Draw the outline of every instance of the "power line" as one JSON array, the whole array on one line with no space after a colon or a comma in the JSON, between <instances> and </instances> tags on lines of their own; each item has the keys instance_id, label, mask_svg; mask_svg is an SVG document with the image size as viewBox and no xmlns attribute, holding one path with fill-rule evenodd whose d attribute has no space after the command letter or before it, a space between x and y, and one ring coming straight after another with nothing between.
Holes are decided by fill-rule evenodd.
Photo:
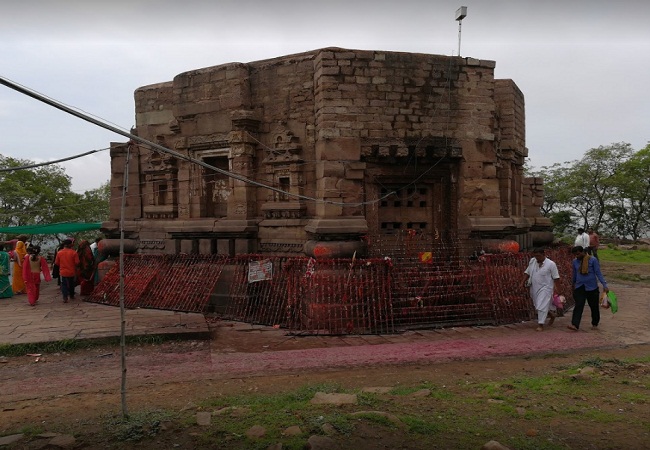
<instances>
[{"instance_id":1,"label":"power line","mask_svg":"<svg viewBox=\"0 0 650 450\"><path fill-rule=\"evenodd\" d=\"M123 128L121 129L126 130L126 128L120 126L108 120L96 115L86 111L81 108L75 106L69 105L59 100L57 100L32 88L29 88L14 81L8 80L16 85L28 90L45 98L58 103L68 108L87 114L87 115L103 121L112 125L118 128Z\"/></svg>"},{"instance_id":2,"label":"power line","mask_svg":"<svg viewBox=\"0 0 650 450\"><path fill-rule=\"evenodd\" d=\"M443 160L443 158L438 159L433 165L401 188L393 189L382 197L375 200L351 203L331 201L293 193L284 190L243 176L239 174L212 166L200 160L194 159L112 126L78 111L60 102L19 84L0 77L0 83L79 118L144 144L156 150L204 167L231 178L276 192L285 196L293 197L308 201L332 204L342 206L361 206L374 204L394 194L415 184L425 176ZM25 169L65 161L87 155L96 152L92 151L82 154L48 163L20 167ZM247 131L246 134L259 144L265 150L272 153L278 153L279 151L268 146ZM452 63L451 58L447 69L445 90L451 95L450 81L451 77ZM319 161L302 161L291 163L305 166ZM438 105L434 103L432 112L429 118L430 121L438 110ZM428 98L431 103L433 95L433 85L431 83ZM431 79L439 65L434 63L431 70ZM416 148L426 138L422 135L414 147ZM0 169L0 172L16 170L20 168ZM447 115L447 130L451 116ZM143 196L146 194L135 194L135 196ZM345 164L349 161L339 161ZM445 141L449 140L445 136ZM142 181L141 185L146 183Z\"/></svg>"},{"instance_id":3,"label":"power line","mask_svg":"<svg viewBox=\"0 0 650 450\"><path fill-rule=\"evenodd\" d=\"M48 207L48 211L63 211L76 208L83 205L91 205L98 204L100 201L80 201L72 204ZM196 177L188 178L168 178L164 181L170 182L175 184L194 181ZM126 199L137 198L146 198L148 194L144 191L126 195ZM24 209L20 212L24 214L38 213L43 207L36 207L33 209ZM369 205L378 203L390 194L383 196L363 203ZM7 211L6 213L0 212L0 218L12 217L15 215ZM425 172L413 180L411 183L415 183L429 172ZM172 189L168 189L167 192L179 192L181 188L177 187ZM142 181L137 184L140 187L150 184L146 181ZM122 197L113 195L112 198L114 201L121 200ZM265 173L260 169L257 175L264 177ZM20 166L21 169L29 168L31 166ZM304 164L311 164L318 161L311 161ZM441 161L439 160L432 166L434 167ZM206 177L210 174L204 174L200 177ZM395 193L403 189L395 189ZM349 163L346 161L340 161L344 164ZM54 164L54 162L44 163L47 164ZM93 192L102 187L92 190ZM90 191L84 191L85 194ZM11 168L15 170L19 168Z\"/></svg>"},{"instance_id":4,"label":"power line","mask_svg":"<svg viewBox=\"0 0 650 450\"><path fill-rule=\"evenodd\" d=\"M108 150L110 148L104 148L102 149L92 150L79 154L57 160L40 163L36 163L28 165L14 167L0 168L0 173L5 172L9 172L13 171L30 169L45 166L52 165L71 160L86 156L102 151Z\"/></svg>"},{"instance_id":5,"label":"power line","mask_svg":"<svg viewBox=\"0 0 650 450\"><path fill-rule=\"evenodd\" d=\"M84 113L75 110L57 101L42 95L30 89L13 82L3 77L0 77L0 83L20 93L26 95L76 117L118 134L162 152L183 160L196 164L215 171L229 177L248 184L269 190L299 199L342 206L361 206L365 202L356 202L352 203L342 202L335 202L327 200L313 198L299 194L290 193L268 185L251 180L243 176L211 165L204 162L182 154L133 134L124 131L103 121L94 118Z\"/></svg>"}]
</instances>

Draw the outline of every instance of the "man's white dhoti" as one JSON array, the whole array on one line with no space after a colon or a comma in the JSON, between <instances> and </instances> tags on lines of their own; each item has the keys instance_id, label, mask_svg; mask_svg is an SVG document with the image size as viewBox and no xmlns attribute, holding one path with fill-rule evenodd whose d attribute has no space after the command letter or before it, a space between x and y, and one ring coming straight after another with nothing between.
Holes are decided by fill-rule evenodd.
<instances>
[{"instance_id":1,"label":"man's white dhoti","mask_svg":"<svg viewBox=\"0 0 650 450\"><path fill-rule=\"evenodd\" d=\"M560 279L556 264L551 260L546 257L540 265L535 258L532 258L525 273L529 275L530 289L530 294L537 312L538 318L538 324L543 325L547 317L549 310L554 310L556 309L552 302L554 290L554 280Z\"/></svg>"}]
</instances>

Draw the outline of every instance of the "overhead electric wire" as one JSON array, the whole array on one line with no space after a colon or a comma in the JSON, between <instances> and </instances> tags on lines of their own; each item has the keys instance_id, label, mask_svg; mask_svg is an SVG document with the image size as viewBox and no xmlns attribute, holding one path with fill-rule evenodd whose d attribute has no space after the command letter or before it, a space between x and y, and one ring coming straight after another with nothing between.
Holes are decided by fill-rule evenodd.
<instances>
[{"instance_id":1,"label":"overhead electric wire","mask_svg":"<svg viewBox=\"0 0 650 450\"><path fill-rule=\"evenodd\" d=\"M5 172L10 172L12 171L30 169L45 166L56 164L86 156L95 153L102 151L108 150L110 148L105 148L101 149L93 150L79 154L57 160L40 163L36 163L28 165L22 166L12 167L0 168L0 173Z\"/></svg>"},{"instance_id":2,"label":"overhead electric wire","mask_svg":"<svg viewBox=\"0 0 650 450\"><path fill-rule=\"evenodd\" d=\"M78 208L79 206L88 205L88 206L100 203L102 200L81 200L73 204L69 204L56 206L48 206L48 211L64 211L70 209ZM169 178L165 180L177 186L179 183L185 183L195 181L197 177L191 177L187 178ZM139 191L138 192L126 195L126 199L141 198L146 198L150 193ZM42 210L41 206L36 206L32 209L26 209L20 210L25 214L35 214ZM4 217L13 217L14 214L9 212L0 212L0 220ZM382 200L385 196L377 199L365 202L365 204L374 204ZM111 201L121 201L122 196L111 195ZM142 181L136 184L141 188L151 183L147 181ZM177 187L176 188L168 189L167 192L175 193L180 192L181 188ZM87 192L100 190L101 187L88 191L84 191L82 194L76 193L83 196ZM261 169L258 174L263 177L265 175ZM203 174L202 177L210 176L208 174ZM47 164L54 164L54 162L44 163ZM340 161L345 164L347 161ZM26 165L20 168L28 167Z\"/></svg>"},{"instance_id":3,"label":"overhead electric wire","mask_svg":"<svg viewBox=\"0 0 650 450\"><path fill-rule=\"evenodd\" d=\"M233 172L210 165L200 160L189 157L120 129L116 126L109 125L106 120L90 117L95 116L77 108L73 108L36 91L9 80L0 77L0 83L49 105L89 122L139 142L156 150L199 165L240 181L273 191L280 194L305 200L343 206L361 206L375 204L411 186L415 185L441 162L445 159L440 158L423 172L404 185L398 188L393 187L383 196L374 200L350 203L319 199L305 195L295 194L262 182L257 181ZM85 156L105 149L91 151L54 161L24 166L8 168L0 168L0 173L55 164ZM262 142L250 133L245 133L261 146L263 150L275 154L281 154L282 150L272 148ZM447 71L446 82L444 89L450 97L451 93L450 83L451 79L452 62L450 59ZM316 160L302 160L286 162L304 166L320 162ZM415 145L415 152L410 157L418 161L415 153L419 144L425 139L422 135ZM432 119L438 109L438 104L434 103L433 110L429 119ZM431 84L428 99L432 102L433 86ZM126 196L128 197L145 196L145 192ZM447 130L448 130L451 117L447 114ZM434 64L431 71L431 79L437 66ZM348 162L343 160L339 162L344 164ZM140 185L148 184L143 181ZM451 112L450 106L447 113ZM385 188L382 183L377 183ZM449 138L445 136L445 142ZM411 164L409 159L407 166Z\"/></svg>"},{"instance_id":4,"label":"overhead electric wire","mask_svg":"<svg viewBox=\"0 0 650 450\"><path fill-rule=\"evenodd\" d=\"M159 151L215 171L229 177L248 184L273 191L278 193L299 199L342 206L362 206L365 202L355 202L351 203L343 202L337 202L315 198L289 192L261 183L255 181L243 176L211 165L163 146L150 141L128 132L122 130L114 126L92 117L87 114L77 111L59 102L9 80L0 76L0 83L14 90L76 117L123 136Z\"/></svg>"}]
</instances>

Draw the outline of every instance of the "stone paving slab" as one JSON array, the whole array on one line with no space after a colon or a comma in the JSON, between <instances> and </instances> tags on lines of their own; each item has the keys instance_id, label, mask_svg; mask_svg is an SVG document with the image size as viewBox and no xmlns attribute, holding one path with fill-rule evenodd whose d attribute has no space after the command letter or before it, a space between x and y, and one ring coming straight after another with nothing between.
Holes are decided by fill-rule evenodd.
<instances>
[{"instance_id":1,"label":"stone paving slab","mask_svg":"<svg viewBox=\"0 0 650 450\"><path fill-rule=\"evenodd\" d=\"M63 303L59 288L54 282L42 283L39 303L34 307L30 306L25 295L18 295L8 299L0 299L0 344L19 344L49 342L72 339L94 339L120 336L121 321L119 308L92 303L83 302L79 296L67 303ZM211 332L202 314L190 314L159 310L127 309L125 313L127 337L175 334L207 338Z\"/></svg>"}]
</instances>

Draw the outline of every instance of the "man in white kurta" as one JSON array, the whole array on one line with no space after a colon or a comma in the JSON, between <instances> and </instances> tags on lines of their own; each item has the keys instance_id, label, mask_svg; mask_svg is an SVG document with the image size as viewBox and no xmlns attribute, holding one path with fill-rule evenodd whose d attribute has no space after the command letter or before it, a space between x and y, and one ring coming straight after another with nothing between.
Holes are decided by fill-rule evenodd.
<instances>
[{"instance_id":1,"label":"man in white kurta","mask_svg":"<svg viewBox=\"0 0 650 450\"><path fill-rule=\"evenodd\" d=\"M543 249L534 249L533 256L525 272L525 284L530 287L530 294L537 312L538 320L538 324L537 331L543 331L543 329L547 316L551 317L549 324L550 326L556 317L555 310L552 300L555 290L555 281L560 278L556 264L545 256Z\"/></svg>"},{"instance_id":2,"label":"man in white kurta","mask_svg":"<svg viewBox=\"0 0 650 450\"><path fill-rule=\"evenodd\" d=\"M586 233L584 228L578 228L577 232L578 232L574 242L574 246L580 246L586 249L589 247L590 243L590 237L588 233Z\"/></svg>"}]
</instances>

